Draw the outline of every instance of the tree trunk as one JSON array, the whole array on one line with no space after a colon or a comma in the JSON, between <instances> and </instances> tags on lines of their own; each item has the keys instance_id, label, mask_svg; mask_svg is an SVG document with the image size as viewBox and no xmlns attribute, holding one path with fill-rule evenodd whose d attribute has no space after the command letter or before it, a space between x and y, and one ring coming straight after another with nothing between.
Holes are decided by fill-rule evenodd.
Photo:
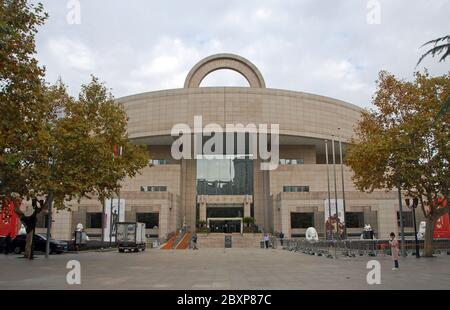
<instances>
[{"instance_id":1,"label":"tree trunk","mask_svg":"<svg viewBox=\"0 0 450 310\"><path fill-rule=\"evenodd\" d=\"M25 254L24 254L27 259L33 259L33 244L34 228L27 230L26 241L25 250Z\"/></svg>"},{"instance_id":2,"label":"tree trunk","mask_svg":"<svg viewBox=\"0 0 450 310\"><path fill-rule=\"evenodd\" d=\"M433 251L433 242L434 228L437 220L433 217L431 218L427 218L426 221L426 225L424 239L424 257L432 257Z\"/></svg>"}]
</instances>

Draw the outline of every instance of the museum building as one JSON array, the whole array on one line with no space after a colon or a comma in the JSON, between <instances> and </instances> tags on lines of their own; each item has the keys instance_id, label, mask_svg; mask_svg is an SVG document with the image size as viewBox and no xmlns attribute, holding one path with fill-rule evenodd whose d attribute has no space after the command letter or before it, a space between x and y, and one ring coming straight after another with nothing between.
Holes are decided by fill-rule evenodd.
<instances>
[{"instance_id":1,"label":"museum building","mask_svg":"<svg viewBox=\"0 0 450 310\"><path fill-rule=\"evenodd\" d=\"M347 142L354 134L353 130L360 117L361 108L352 104L323 96L288 90L267 88L261 72L248 60L235 54L216 54L199 61L188 73L183 88L147 92L117 99L125 108L129 118L128 127L129 138L135 143L147 145L151 161L136 177L124 181L120 196L122 220L146 222L147 236L164 240L170 234L184 226L191 231L206 231L210 233L243 233L250 222L244 218L253 218L255 230L272 233L283 232L285 237L304 237L307 227L315 227L321 237L325 236L325 220L328 207L334 213L337 198L340 207L345 202L345 222L348 236L358 239L365 224L370 224L378 238L387 238L389 233L399 229L397 193L382 191L363 193L356 189L351 179L352 171L340 162L341 155L345 157ZM259 128L256 133L244 133L244 140L234 139L232 151L219 156L194 156L190 158L174 158L172 146L179 137L172 134L175 124L182 124L194 129L200 116L203 126L214 123L224 129L229 124L240 124L245 127L252 124L278 125L279 134L276 140L266 139L267 146L261 144ZM83 224L90 237L100 237L104 209L109 209L109 201L103 205L95 199L71 203L69 210L54 212L53 237L68 240L79 223ZM249 87L199 87L204 78L214 71L223 69L233 70L248 80ZM277 168L272 170L261 170L263 160L255 154L252 142L254 137L266 150L278 148ZM407 234L412 232L412 213L406 210L404 217ZM235 132L224 132L224 142L231 135L236 138ZM200 147L208 143L208 137L202 136L200 140ZM39 219L40 230L45 226L44 219ZM239 152L239 143L244 145Z\"/></svg>"}]
</instances>

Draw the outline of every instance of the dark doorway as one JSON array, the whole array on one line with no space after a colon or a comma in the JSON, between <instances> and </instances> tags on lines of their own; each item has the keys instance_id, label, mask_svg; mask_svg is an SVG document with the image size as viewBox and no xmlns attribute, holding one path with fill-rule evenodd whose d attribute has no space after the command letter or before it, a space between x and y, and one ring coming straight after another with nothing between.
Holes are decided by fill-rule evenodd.
<instances>
[{"instance_id":1,"label":"dark doorway","mask_svg":"<svg viewBox=\"0 0 450 310\"><path fill-rule=\"evenodd\" d=\"M241 233L241 221L239 220L210 220L209 223L209 229L211 233Z\"/></svg>"}]
</instances>

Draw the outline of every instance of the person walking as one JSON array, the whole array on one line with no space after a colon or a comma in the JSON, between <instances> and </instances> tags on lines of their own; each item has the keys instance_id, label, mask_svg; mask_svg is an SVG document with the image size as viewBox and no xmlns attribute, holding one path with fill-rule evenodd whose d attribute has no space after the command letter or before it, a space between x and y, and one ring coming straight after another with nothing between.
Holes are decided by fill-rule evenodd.
<instances>
[{"instance_id":1,"label":"person walking","mask_svg":"<svg viewBox=\"0 0 450 310\"><path fill-rule=\"evenodd\" d=\"M284 235L283 231L282 233L281 231L279 235L280 241L281 246L283 246Z\"/></svg>"},{"instance_id":2,"label":"person walking","mask_svg":"<svg viewBox=\"0 0 450 310\"><path fill-rule=\"evenodd\" d=\"M268 234L265 234L264 237L264 241L266 249L270 248L269 247L269 242L270 240Z\"/></svg>"},{"instance_id":3,"label":"person walking","mask_svg":"<svg viewBox=\"0 0 450 310\"><path fill-rule=\"evenodd\" d=\"M11 233L7 233L9 234L5 237L4 244L4 254L7 255L10 253L12 240L11 235Z\"/></svg>"},{"instance_id":4,"label":"person walking","mask_svg":"<svg viewBox=\"0 0 450 310\"><path fill-rule=\"evenodd\" d=\"M197 245L197 236L194 232L194 235L192 237L193 246L193 250L198 250Z\"/></svg>"},{"instance_id":5,"label":"person walking","mask_svg":"<svg viewBox=\"0 0 450 310\"><path fill-rule=\"evenodd\" d=\"M391 252L392 258L394 261L394 267L391 269L394 270L394 271L399 269L399 261L398 263L399 257L399 243L396 237L394 232L391 232L390 235L390 239L389 243L391 248Z\"/></svg>"}]
</instances>

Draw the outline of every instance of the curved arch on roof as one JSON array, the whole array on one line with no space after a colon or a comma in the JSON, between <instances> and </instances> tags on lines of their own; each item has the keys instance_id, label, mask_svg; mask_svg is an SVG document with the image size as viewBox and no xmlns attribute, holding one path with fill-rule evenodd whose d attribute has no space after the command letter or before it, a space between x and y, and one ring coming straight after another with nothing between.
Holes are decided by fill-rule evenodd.
<instances>
[{"instance_id":1,"label":"curved arch on roof","mask_svg":"<svg viewBox=\"0 0 450 310\"><path fill-rule=\"evenodd\" d=\"M216 70L227 69L233 70L241 74L249 83L250 87L255 88L265 88L265 82L259 69L252 63L248 60L238 55L225 53L212 55L201 60L191 69L186 78L184 88L198 88L205 77Z\"/></svg>"}]
</instances>

